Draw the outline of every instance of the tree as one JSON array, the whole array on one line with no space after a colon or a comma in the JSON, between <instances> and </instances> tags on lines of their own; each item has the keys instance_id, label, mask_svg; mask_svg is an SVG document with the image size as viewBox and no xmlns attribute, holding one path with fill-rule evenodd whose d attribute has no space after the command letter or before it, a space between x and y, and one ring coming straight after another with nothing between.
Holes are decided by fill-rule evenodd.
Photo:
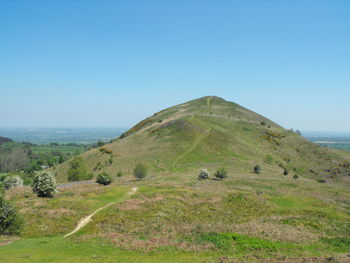
<instances>
[{"instance_id":1,"label":"tree","mask_svg":"<svg viewBox=\"0 0 350 263\"><path fill-rule=\"evenodd\" d=\"M33 192L37 194L38 197L53 197L56 187L56 182L55 178L51 174L45 173L44 174L40 174L36 175L34 179L32 184L32 188Z\"/></svg>"},{"instance_id":2,"label":"tree","mask_svg":"<svg viewBox=\"0 0 350 263\"><path fill-rule=\"evenodd\" d=\"M98 146L100 147L104 145L105 143L102 141L98 141Z\"/></svg>"},{"instance_id":3,"label":"tree","mask_svg":"<svg viewBox=\"0 0 350 263\"><path fill-rule=\"evenodd\" d=\"M141 164L139 164L134 168L133 173L134 171L134 177L138 179L139 180L140 180L145 177L146 177L147 173L147 169L145 165Z\"/></svg>"},{"instance_id":4,"label":"tree","mask_svg":"<svg viewBox=\"0 0 350 263\"><path fill-rule=\"evenodd\" d=\"M199 173L198 178L201 180L208 179L209 177L209 172L205 169L201 169Z\"/></svg>"},{"instance_id":5,"label":"tree","mask_svg":"<svg viewBox=\"0 0 350 263\"><path fill-rule=\"evenodd\" d=\"M68 181L74 181L87 180L91 179L93 175L88 173L87 170L87 169L83 160L80 156L75 156L77 157L74 157L70 163L69 162L70 167L68 171Z\"/></svg>"},{"instance_id":6,"label":"tree","mask_svg":"<svg viewBox=\"0 0 350 263\"><path fill-rule=\"evenodd\" d=\"M289 173L288 169L284 169L283 175L284 174L286 177Z\"/></svg>"},{"instance_id":7,"label":"tree","mask_svg":"<svg viewBox=\"0 0 350 263\"><path fill-rule=\"evenodd\" d=\"M111 184L112 180L112 178L108 174L104 172L104 173L99 174L96 179L96 183L104 185L108 185Z\"/></svg>"},{"instance_id":8,"label":"tree","mask_svg":"<svg viewBox=\"0 0 350 263\"><path fill-rule=\"evenodd\" d=\"M260 165L256 165L254 168L254 173L259 174L261 173L261 169Z\"/></svg>"},{"instance_id":9,"label":"tree","mask_svg":"<svg viewBox=\"0 0 350 263\"><path fill-rule=\"evenodd\" d=\"M64 162L65 160L66 159L62 156L60 156L58 160L59 165L60 164Z\"/></svg>"},{"instance_id":10,"label":"tree","mask_svg":"<svg viewBox=\"0 0 350 263\"><path fill-rule=\"evenodd\" d=\"M222 167L218 169L214 175L215 177L221 180L222 179L226 178L227 176L227 172L225 168L223 167Z\"/></svg>"},{"instance_id":11,"label":"tree","mask_svg":"<svg viewBox=\"0 0 350 263\"><path fill-rule=\"evenodd\" d=\"M19 234L20 231L23 223L22 219L20 218L16 209L8 202L4 200L2 196L0 196L0 235L14 235Z\"/></svg>"}]
</instances>

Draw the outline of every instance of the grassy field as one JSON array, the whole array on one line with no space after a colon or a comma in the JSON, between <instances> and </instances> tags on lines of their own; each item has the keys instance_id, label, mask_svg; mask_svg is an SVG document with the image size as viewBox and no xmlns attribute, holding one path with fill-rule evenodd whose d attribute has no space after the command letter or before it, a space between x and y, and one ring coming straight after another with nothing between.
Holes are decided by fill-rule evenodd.
<instances>
[{"instance_id":1,"label":"grassy field","mask_svg":"<svg viewBox=\"0 0 350 263\"><path fill-rule=\"evenodd\" d=\"M6 198L13 201L19 209L25 220L25 224L21 239L0 248L0 260L5 258L10 262L62 262L62 252L66 262L192 262L257 262L282 262L291 258L295 260L308 259L312 262L322 262L328 258L345 260L350 246L350 194L347 188L336 184L322 184L303 178L296 180L291 177L274 174L253 175L231 174L226 180L220 181L213 180L199 181L195 175L174 177L170 174L166 176L149 176L145 181L137 182L129 175L119 178L112 185L105 187L92 184L70 186L63 189L52 199L36 198L26 187L19 191L14 189L7 192ZM63 236L72 230L80 219L108 203L112 205L96 214L88 225L69 238L63 240ZM135 195L128 197L126 193L136 186L140 189Z\"/></svg>"},{"instance_id":2,"label":"grassy field","mask_svg":"<svg viewBox=\"0 0 350 263\"><path fill-rule=\"evenodd\" d=\"M51 199L36 198L27 187L6 191L6 198L15 204L24 219L25 224L19 240L3 241L4 246L0 247L0 260L5 258L9 262L209 262L227 263L236 262L350 262L350 176L349 153L326 149L313 144L291 131L285 129L263 117L239 106L216 97L207 97L170 108L158 113L136 125L119 139L81 155L88 168L95 176L103 171L108 173L115 179L111 185L105 187L89 183L66 185ZM135 181L131 173L136 163L144 163L150 171L144 181ZM95 214L89 223L73 235L63 240L64 235L72 231L80 220L108 204L109 206ZM68 161L51 169L59 182L67 182ZM221 165L227 168L228 178L217 181L213 175ZM208 169L211 177L207 180L198 180L198 173L201 168ZM262 168L261 174L253 174L253 168L258 163ZM139 190L133 195L127 194L135 186ZM123 177L117 177L117 171L122 171ZM288 175L283 175L285 168L289 171Z\"/></svg>"}]
</instances>

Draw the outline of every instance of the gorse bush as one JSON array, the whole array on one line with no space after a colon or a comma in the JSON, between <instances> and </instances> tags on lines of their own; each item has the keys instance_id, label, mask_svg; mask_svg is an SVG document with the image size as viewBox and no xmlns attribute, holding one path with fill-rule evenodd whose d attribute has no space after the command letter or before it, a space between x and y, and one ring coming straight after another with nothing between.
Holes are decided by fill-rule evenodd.
<instances>
[{"instance_id":1,"label":"gorse bush","mask_svg":"<svg viewBox=\"0 0 350 263\"><path fill-rule=\"evenodd\" d=\"M215 173L214 176L218 179L223 179L227 177L227 172L225 168L223 167L219 168Z\"/></svg>"},{"instance_id":2,"label":"gorse bush","mask_svg":"<svg viewBox=\"0 0 350 263\"><path fill-rule=\"evenodd\" d=\"M68 177L68 181L72 181L89 180L93 177L93 174L92 173L88 173L87 170L86 166L82 158L77 156L76 158L75 156L69 164Z\"/></svg>"},{"instance_id":3,"label":"gorse bush","mask_svg":"<svg viewBox=\"0 0 350 263\"><path fill-rule=\"evenodd\" d=\"M4 200L2 196L0 196L0 235L14 235L19 234L20 231L23 223L17 212L17 211L11 204Z\"/></svg>"},{"instance_id":4,"label":"gorse bush","mask_svg":"<svg viewBox=\"0 0 350 263\"><path fill-rule=\"evenodd\" d=\"M209 177L209 172L205 169L201 169L199 173L198 178L201 180L208 179Z\"/></svg>"},{"instance_id":5,"label":"gorse bush","mask_svg":"<svg viewBox=\"0 0 350 263\"><path fill-rule=\"evenodd\" d=\"M147 169L143 164L139 164L134 168L133 173L134 171L134 177L138 179L139 180L140 180L145 177L146 177L147 173Z\"/></svg>"},{"instance_id":6,"label":"gorse bush","mask_svg":"<svg viewBox=\"0 0 350 263\"><path fill-rule=\"evenodd\" d=\"M96 183L103 185L107 185L111 184L112 180L112 178L108 174L104 172L104 173L99 174L96 179Z\"/></svg>"},{"instance_id":7,"label":"gorse bush","mask_svg":"<svg viewBox=\"0 0 350 263\"><path fill-rule=\"evenodd\" d=\"M53 197L56 187L56 181L54 177L50 174L44 173L46 174L40 174L36 176L35 177L33 181L32 188L33 192L37 194L39 198L40 197Z\"/></svg>"},{"instance_id":8,"label":"gorse bush","mask_svg":"<svg viewBox=\"0 0 350 263\"><path fill-rule=\"evenodd\" d=\"M118 171L117 176L118 177L122 177L123 175L122 171Z\"/></svg>"},{"instance_id":9,"label":"gorse bush","mask_svg":"<svg viewBox=\"0 0 350 263\"><path fill-rule=\"evenodd\" d=\"M259 174L261 173L261 169L260 165L256 165L254 168L254 173Z\"/></svg>"},{"instance_id":10,"label":"gorse bush","mask_svg":"<svg viewBox=\"0 0 350 263\"><path fill-rule=\"evenodd\" d=\"M5 189L8 189L12 187L18 187L23 186L23 180L18 176L9 176L5 178L3 182L3 185Z\"/></svg>"}]
</instances>

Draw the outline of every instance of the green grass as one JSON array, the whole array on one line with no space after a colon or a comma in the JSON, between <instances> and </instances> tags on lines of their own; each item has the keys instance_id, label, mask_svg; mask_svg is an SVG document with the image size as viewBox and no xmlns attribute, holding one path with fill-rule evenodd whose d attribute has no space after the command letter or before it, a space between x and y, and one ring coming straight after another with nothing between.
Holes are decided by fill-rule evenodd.
<instances>
[{"instance_id":1,"label":"green grass","mask_svg":"<svg viewBox=\"0 0 350 263\"><path fill-rule=\"evenodd\" d=\"M170 108L156 114L131 129L127 136L104 146L112 154L107 154L95 149L81 154L89 170L93 172L98 163L105 164L112 157L114 162L110 165L100 165L95 174L105 172L114 177L114 183L106 187L91 185L72 186L62 190L52 199L41 199L18 190L7 191L6 198L15 203L26 221L21 240L0 248L0 255L5 255L13 262L62 262L63 255L68 262L128 262L175 262L229 262L262 261L297 258L305 260L312 255L323 260L331 255L337 257L344 253L349 243L350 223L350 201L349 182L342 179L341 174L346 174L348 154L328 150L313 144L257 114L237 105L215 97L207 97ZM114 204L94 215L90 223L67 240L63 240L62 236L73 230L79 220L108 203ZM132 175L133 169L137 163L146 164L149 174L141 181L135 181ZM58 182L65 182L67 175L67 162L51 169L57 176ZM213 180L213 172L223 166L228 170L228 177L221 181ZM210 171L210 180L197 180L198 172L202 167ZM139 186L139 191L132 196L125 195L134 186ZM259 175L253 173L253 167L258 164L263 168ZM327 169L340 169L332 180ZM327 183L321 184L316 181L321 178L327 178ZM291 172L288 176L282 175L285 167ZM117 178L117 171L122 171L124 175ZM294 174L300 175L298 180L293 179Z\"/></svg>"}]
</instances>

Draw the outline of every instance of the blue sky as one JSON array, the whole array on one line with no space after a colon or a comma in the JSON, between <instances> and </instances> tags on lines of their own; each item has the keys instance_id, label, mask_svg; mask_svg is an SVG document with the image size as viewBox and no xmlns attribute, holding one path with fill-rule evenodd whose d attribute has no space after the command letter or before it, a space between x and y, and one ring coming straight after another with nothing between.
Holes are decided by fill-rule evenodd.
<instances>
[{"instance_id":1,"label":"blue sky","mask_svg":"<svg viewBox=\"0 0 350 263\"><path fill-rule=\"evenodd\" d=\"M216 95L235 102L266 116L287 128L295 128L303 130L350 131L350 1L346 0L299 0L288 1L258 0L225 0L168 0L73 1L55 0L36 1L0 0L0 126L130 126L159 110L192 99L208 95Z\"/></svg>"}]
</instances>

